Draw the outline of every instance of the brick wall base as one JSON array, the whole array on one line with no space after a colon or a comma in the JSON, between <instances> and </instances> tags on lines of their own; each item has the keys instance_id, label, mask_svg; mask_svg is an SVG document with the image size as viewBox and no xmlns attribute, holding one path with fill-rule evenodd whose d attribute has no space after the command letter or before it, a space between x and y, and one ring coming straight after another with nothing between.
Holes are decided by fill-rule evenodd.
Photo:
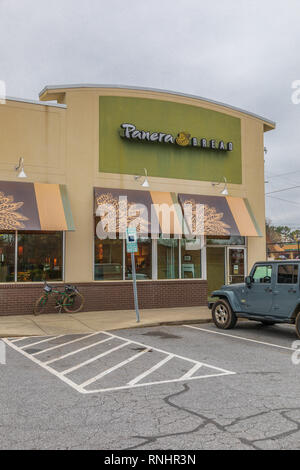
<instances>
[{"instance_id":1,"label":"brick wall base","mask_svg":"<svg viewBox=\"0 0 300 470\"><path fill-rule=\"evenodd\" d=\"M207 305L207 281L195 280L174 280L170 281L139 281L137 284L140 308L159 308L193 306L202 306ZM77 283L76 285L81 293L84 295L85 301L83 311L119 310L134 309L132 282L92 282L90 283ZM0 315L20 315L33 313L33 305L42 293L43 284L4 284L0 286ZM51 297L45 313L56 313L54 296ZM63 284L50 284L63 291Z\"/></svg>"}]
</instances>

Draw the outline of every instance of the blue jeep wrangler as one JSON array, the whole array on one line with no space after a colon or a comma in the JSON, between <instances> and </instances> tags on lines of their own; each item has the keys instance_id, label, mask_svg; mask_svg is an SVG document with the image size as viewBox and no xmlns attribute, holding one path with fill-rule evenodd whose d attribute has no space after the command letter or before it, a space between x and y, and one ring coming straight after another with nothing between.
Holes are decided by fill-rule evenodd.
<instances>
[{"instance_id":1,"label":"blue jeep wrangler","mask_svg":"<svg viewBox=\"0 0 300 470\"><path fill-rule=\"evenodd\" d=\"M299 285L300 275L300 260L292 260L288 261L283 261L259 262L255 263L251 270L250 275L245 278L245 283L225 285L218 290L212 292L211 296L218 299L214 302L209 302L209 306L212 310L212 317L215 324L218 328L225 329L234 328L238 318L244 318L261 322L265 325L273 325L276 323L286 323L295 324L297 334L300 339L300 289Z\"/></svg>"}]
</instances>

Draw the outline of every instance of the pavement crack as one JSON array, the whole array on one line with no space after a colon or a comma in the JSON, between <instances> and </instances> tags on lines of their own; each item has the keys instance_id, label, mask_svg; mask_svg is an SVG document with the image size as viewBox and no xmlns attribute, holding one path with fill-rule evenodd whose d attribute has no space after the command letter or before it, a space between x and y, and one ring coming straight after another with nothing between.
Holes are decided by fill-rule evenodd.
<instances>
[{"instance_id":1,"label":"pavement crack","mask_svg":"<svg viewBox=\"0 0 300 470\"><path fill-rule=\"evenodd\" d=\"M187 435L195 433L204 428L208 425L212 425L222 432L227 432L226 427L222 425L215 420L197 412L184 407L178 405L169 400L179 396L189 391L190 387L186 384L183 384L183 389L175 393L173 393L162 399L168 405L182 412L183 411L202 420L201 423L194 428L188 431L182 431L171 433L166 433L155 435L150 436L136 435L130 437L137 439L143 439L143 442L127 448L123 450L130 450L137 449L148 444L155 442L163 438L172 437L183 435ZM259 449L255 444L248 440L243 438L237 438L242 443L253 449Z\"/></svg>"}]
</instances>

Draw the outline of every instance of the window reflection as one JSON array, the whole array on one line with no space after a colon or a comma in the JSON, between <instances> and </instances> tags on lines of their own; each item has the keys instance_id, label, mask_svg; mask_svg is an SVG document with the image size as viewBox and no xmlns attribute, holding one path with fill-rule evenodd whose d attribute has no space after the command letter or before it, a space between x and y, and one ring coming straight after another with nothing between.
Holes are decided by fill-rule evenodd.
<instances>
[{"instance_id":1,"label":"window reflection","mask_svg":"<svg viewBox=\"0 0 300 470\"><path fill-rule=\"evenodd\" d=\"M280 283L293 284L297 284L298 282L298 265L286 264L284 265L279 265L278 268L277 283L282 284Z\"/></svg>"},{"instance_id":2,"label":"window reflection","mask_svg":"<svg viewBox=\"0 0 300 470\"><path fill-rule=\"evenodd\" d=\"M19 282L35 282L47 280L57 281L62 280L63 276L62 270L63 238L63 232L55 232L39 233L29 232L24 233L20 232L18 235L18 248L17 261L18 265L17 280Z\"/></svg>"},{"instance_id":3,"label":"window reflection","mask_svg":"<svg viewBox=\"0 0 300 470\"><path fill-rule=\"evenodd\" d=\"M149 238L138 238L138 251L135 255L136 269L136 276L137 280L150 279L152 278L152 240ZM131 256L130 252L126 254L125 279L132 279Z\"/></svg>"},{"instance_id":4,"label":"window reflection","mask_svg":"<svg viewBox=\"0 0 300 470\"><path fill-rule=\"evenodd\" d=\"M123 240L115 239L117 240L110 239L106 239L102 240L95 237L95 259L94 276L95 280L123 280Z\"/></svg>"},{"instance_id":5,"label":"window reflection","mask_svg":"<svg viewBox=\"0 0 300 470\"><path fill-rule=\"evenodd\" d=\"M15 241L15 233L2 233L0 236L0 282L14 282L14 273Z\"/></svg>"},{"instance_id":6,"label":"window reflection","mask_svg":"<svg viewBox=\"0 0 300 470\"><path fill-rule=\"evenodd\" d=\"M206 239L206 244L209 245L224 245L228 246L235 245L245 245L245 237L241 236L220 236L217 238L212 237L214 236L207 236Z\"/></svg>"},{"instance_id":7,"label":"window reflection","mask_svg":"<svg viewBox=\"0 0 300 470\"><path fill-rule=\"evenodd\" d=\"M256 266L256 267L253 274L253 279L254 283L271 283L272 275L272 265L258 265L260 266Z\"/></svg>"},{"instance_id":8,"label":"window reflection","mask_svg":"<svg viewBox=\"0 0 300 470\"><path fill-rule=\"evenodd\" d=\"M179 279L179 246L178 239L165 239L161 238L157 240L157 275L158 279Z\"/></svg>"},{"instance_id":9,"label":"window reflection","mask_svg":"<svg viewBox=\"0 0 300 470\"><path fill-rule=\"evenodd\" d=\"M181 242L181 275L182 279L187 278L201 278L201 241L198 239L194 239L190 240L182 239Z\"/></svg>"}]
</instances>

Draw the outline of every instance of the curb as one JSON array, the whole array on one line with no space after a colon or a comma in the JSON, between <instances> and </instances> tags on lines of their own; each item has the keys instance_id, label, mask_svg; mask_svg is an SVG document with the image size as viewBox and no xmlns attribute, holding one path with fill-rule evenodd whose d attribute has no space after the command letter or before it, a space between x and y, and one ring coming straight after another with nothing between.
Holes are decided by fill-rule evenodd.
<instances>
[{"instance_id":1,"label":"curb","mask_svg":"<svg viewBox=\"0 0 300 470\"><path fill-rule=\"evenodd\" d=\"M141 328L157 326L171 326L189 324L197 324L208 323L212 322L212 318L208 318L206 319L198 319L186 320L170 321L166 321L151 323L143 324L139 324L128 327L116 328L112 328L106 331L111 331L119 329L120 330L126 329Z\"/></svg>"},{"instance_id":2,"label":"curb","mask_svg":"<svg viewBox=\"0 0 300 470\"><path fill-rule=\"evenodd\" d=\"M152 322L122 327L115 327L107 329L106 331L123 330L128 329L143 328L161 326L171 326L189 324L196 324L209 323L213 321L210 317L205 319L191 319L172 321ZM0 338L14 338L25 337L46 336L54 336L52 335L47 335L46 333L43 335L32 335L28 334L26 335L18 333L16 334L0 334ZM64 334L83 334L79 332L75 333L72 332Z\"/></svg>"}]
</instances>

